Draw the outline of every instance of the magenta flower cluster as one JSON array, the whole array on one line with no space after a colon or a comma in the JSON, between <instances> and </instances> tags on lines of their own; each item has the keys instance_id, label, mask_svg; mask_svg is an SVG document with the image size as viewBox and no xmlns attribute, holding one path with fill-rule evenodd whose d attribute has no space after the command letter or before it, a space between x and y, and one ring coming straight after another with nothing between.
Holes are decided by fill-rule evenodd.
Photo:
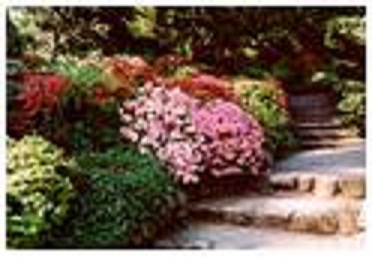
<instances>
[{"instance_id":1,"label":"magenta flower cluster","mask_svg":"<svg viewBox=\"0 0 372 258\"><path fill-rule=\"evenodd\" d=\"M246 113L235 104L218 99L206 104L200 108L193 111L192 116L193 125L197 128L198 133L202 135L204 140L201 149L204 163L203 165L205 170L209 171L212 175L217 176L240 173L243 171L251 172L253 174L258 174L263 167L264 161L264 153L262 147L264 140L263 132L258 122L250 115Z\"/></svg>"},{"instance_id":2,"label":"magenta flower cluster","mask_svg":"<svg viewBox=\"0 0 372 258\"><path fill-rule=\"evenodd\" d=\"M165 163L169 170L176 179L180 180L185 184L192 182L199 182L201 174L206 173L216 176L245 172L258 173L264 161L264 157L262 148L263 138L262 130L254 118L244 112L235 104L221 100L214 100L205 104L183 92L178 88L169 89L154 86L148 83L142 89L138 97L124 102L120 110L123 123L121 130L123 138L136 145L140 150L153 152L161 161Z\"/></svg>"}]
</instances>

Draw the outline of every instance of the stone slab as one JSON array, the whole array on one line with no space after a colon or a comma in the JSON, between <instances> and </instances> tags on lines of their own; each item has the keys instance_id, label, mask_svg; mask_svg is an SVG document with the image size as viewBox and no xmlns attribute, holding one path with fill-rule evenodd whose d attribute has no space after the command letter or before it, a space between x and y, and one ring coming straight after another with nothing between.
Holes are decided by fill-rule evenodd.
<instances>
[{"instance_id":1,"label":"stone slab","mask_svg":"<svg viewBox=\"0 0 372 258\"><path fill-rule=\"evenodd\" d=\"M342 198L319 198L308 194L304 195L283 193L279 194L263 196L247 196L233 197L217 200L211 200L198 203L191 205L190 211L193 218L200 221L221 222L249 226L279 228L292 231L303 231L311 233L324 234L336 234L341 233L350 234L359 232L361 229L358 222L362 202L355 200L346 200ZM347 230L342 229L345 218L349 220L347 224L353 226L348 226Z\"/></svg>"},{"instance_id":2,"label":"stone slab","mask_svg":"<svg viewBox=\"0 0 372 258\"><path fill-rule=\"evenodd\" d=\"M250 228L232 225L222 224L217 225L208 223L194 223L184 229L174 233L166 238L160 240L155 244L156 248L181 249L269 249L276 248L299 249L307 248L326 249L335 249L339 250L346 249L360 249L364 247L365 239L365 234L363 233L351 236L344 236L334 235L330 236L303 234L295 232L287 232L278 230L268 229Z\"/></svg>"},{"instance_id":3,"label":"stone slab","mask_svg":"<svg viewBox=\"0 0 372 258\"><path fill-rule=\"evenodd\" d=\"M275 189L294 190L302 192L313 192L315 195L329 197L335 195L339 195L352 198L363 198L365 195L365 145L363 141L362 143L354 144L343 147L332 149L324 149L303 151L293 155L277 164L274 168L273 173L270 177L271 184Z\"/></svg>"}]
</instances>

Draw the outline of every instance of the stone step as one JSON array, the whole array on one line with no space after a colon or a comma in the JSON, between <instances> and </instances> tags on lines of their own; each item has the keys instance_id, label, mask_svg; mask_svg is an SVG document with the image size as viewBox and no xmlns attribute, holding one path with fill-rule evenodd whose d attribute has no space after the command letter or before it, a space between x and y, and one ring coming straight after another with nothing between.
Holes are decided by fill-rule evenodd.
<instances>
[{"instance_id":1,"label":"stone step","mask_svg":"<svg viewBox=\"0 0 372 258\"><path fill-rule=\"evenodd\" d=\"M355 137L355 133L354 133L350 130L343 129L337 128L313 128L307 129L309 128L303 128L305 129L300 129L296 132L298 136L302 139L335 139L350 138Z\"/></svg>"},{"instance_id":2,"label":"stone step","mask_svg":"<svg viewBox=\"0 0 372 258\"><path fill-rule=\"evenodd\" d=\"M349 200L341 198L319 198L309 195L304 195L281 193L276 193L275 195L245 196L233 197L222 199L205 201L198 203L192 204L190 208L190 215L195 221L199 221L219 223L227 223L235 225L248 226L252 226L260 228L275 228L288 231L295 231L318 234L342 234L347 235L356 234L363 230L361 206L362 202L355 200Z\"/></svg>"},{"instance_id":3,"label":"stone step","mask_svg":"<svg viewBox=\"0 0 372 258\"><path fill-rule=\"evenodd\" d=\"M332 197L339 196L344 198L357 199L365 198L366 192L364 169L359 171L355 170L342 174L332 174L310 171L306 172L302 171L285 173L274 173L269 177L270 184L270 188L275 191L306 193L310 193L319 197Z\"/></svg>"},{"instance_id":4,"label":"stone step","mask_svg":"<svg viewBox=\"0 0 372 258\"><path fill-rule=\"evenodd\" d=\"M295 127L301 129L334 129L332 128L337 129L344 127L343 126L340 120L336 118L331 118L326 121L318 122L313 122L309 121L309 122L304 121L295 123Z\"/></svg>"},{"instance_id":5,"label":"stone step","mask_svg":"<svg viewBox=\"0 0 372 258\"><path fill-rule=\"evenodd\" d=\"M330 175L313 172L306 173L302 172L281 173L270 175L270 187L275 191L287 191L303 193L310 193L319 197L334 197L338 196L351 199L360 199L365 198L366 192L366 183L364 171L357 171L353 174L335 175Z\"/></svg>"},{"instance_id":6,"label":"stone step","mask_svg":"<svg viewBox=\"0 0 372 258\"><path fill-rule=\"evenodd\" d=\"M340 147L347 146L351 144L359 143L363 141L359 138L354 137L354 138L334 139L304 139L300 141L300 148L303 149L308 149L327 148L335 148Z\"/></svg>"},{"instance_id":7,"label":"stone step","mask_svg":"<svg viewBox=\"0 0 372 258\"><path fill-rule=\"evenodd\" d=\"M196 222L191 224L184 228L166 237L159 240L155 243L155 248L170 249L260 249L283 248L299 249L308 248L341 250L344 249L359 249L364 247L365 241L365 233L349 236L331 235L333 236L303 234L296 232L289 232L273 229L268 229L245 227L227 224L201 223Z\"/></svg>"},{"instance_id":8,"label":"stone step","mask_svg":"<svg viewBox=\"0 0 372 258\"><path fill-rule=\"evenodd\" d=\"M303 151L295 154L282 161L277 162L270 177L270 184L274 189L279 190L306 192L312 193L318 196L331 197L336 195L349 198L361 198L365 196L365 175L365 167L366 163L365 156L365 145L363 141L358 143L337 148L310 150Z\"/></svg>"}]
</instances>

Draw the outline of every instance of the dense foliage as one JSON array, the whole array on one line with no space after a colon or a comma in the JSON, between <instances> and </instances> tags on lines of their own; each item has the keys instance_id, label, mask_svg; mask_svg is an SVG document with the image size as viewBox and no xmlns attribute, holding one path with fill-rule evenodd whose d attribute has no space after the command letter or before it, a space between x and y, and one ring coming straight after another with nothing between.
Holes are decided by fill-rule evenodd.
<instances>
[{"instance_id":1,"label":"dense foliage","mask_svg":"<svg viewBox=\"0 0 372 258\"><path fill-rule=\"evenodd\" d=\"M264 158L262 148L263 136L260 127L253 117L243 112L239 107L234 104L218 99L205 104L183 92L178 87L170 90L150 84L145 84L142 95L137 98L126 102L122 105L121 114L124 124L121 130L124 139L135 144L142 149L153 151L159 159L167 164L171 173L185 184L199 181L200 174L210 174L216 176L223 174L247 172L248 173L258 173L263 170Z\"/></svg>"},{"instance_id":2,"label":"dense foliage","mask_svg":"<svg viewBox=\"0 0 372 258\"><path fill-rule=\"evenodd\" d=\"M337 108L342 122L346 125L350 127L356 128L360 135L364 135L366 125L365 121L366 107L365 103L366 95L366 86L365 82L366 78L365 59L365 19L355 15L347 16L336 17L328 21L325 36L325 46L332 51L332 55L328 64L314 74L312 78L312 84L333 88L337 95Z\"/></svg>"},{"instance_id":3,"label":"dense foliage","mask_svg":"<svg viewBox=\"0 0 372 258\"><path fill-rule=\"evenodd\" d=\"M338 89L340 96L340 100L337 107L340 113L343 122L347 125L358 130L358 132L361 136L365 136L366 124L366 90L364 82L348 80L341 82Z\"/></svg>"},{"instance_id":4,"label":"dense foliage","mask_svg":"<svg viewBox=\"0 0 372 258\"><path fill-rule=\"evenodd\" d=\"M196 7L177 8L171 7L11 7L7 11L7 134L13 139L8 142L7 219L8 246L15 247L53 246L58 247L130 247L146 245L173 216L181 196L175 186L179 181L184 190L196 190L217 186L215 191L224 192L231 188L260 188L259 178L266 179L270 157L285 154L296 145L292 130L291 103L287 103L287 94L321 90L336 97L338 115L346 125L357 127L361 135L365 135L365 74L365 7L331 8L301 7L291 8L233 7L216 8ZM55 145L61 148L75 163L67 162Z\"/></svg>"},{"instance_id":5,"label":"dense foliage","mask_svg":"<svg viewBox=\"0 0 372 258\"><path fill-rule=\"evenodd\" d=\"M274 83L268 83L264 84L257 81L252 83L247 83L244 85L240 85L243 83L239 83L241 88L240 90L241 98L245 108L258 120L264 129L269 147L273 152L275 154L281 154L295 147L295 139L290 117L285 107L286 104L284 92L279 87L275 87Z\"/></svg>"},{"instance_id":6,"label":"dense foliage","mask_svg":"<svg viewBox=\"0 0 372 258\"><path fill-rule=\"evenodd\" d=\"M61 150L52 145L39 136L27 136L18 141L8 139L7 160L7 186L6 190L7 200L7 242L9 247L27 248L37 246L42 244L54 228L60 226L64 221L67 216L73 196L73 189L69 179L64 174L67 164Z\"/></svg>"},{"instance_id":7,"label":"dense foliage","mask_svg":"<svg viewBox=\"0 0 372 258\"><path fill-rule=\"evenodd\" d=\"M9 21L8 25L18 37L9 37L9 41L19 43L11 45L20 49L34 49L48 57L52 57L60 53L72 53L81 55L85 53L98 50L107 55L124 52L140 53L150 57L164 54L175 53L191 57L198 61L206 62L230 71L237 71L248 65L254 65L257 60L250 60L252 50L259 52L259 57L272 64L283 57L295 55L305 49L312 51L322 51L323 45L323 34L326 29L335 26L329 25L329 21L336 18L353 16L359 18L365 14L365 9L360 7L354 8L308 8L304 7L280 8L264 8L256 7L244 8L240 7L218 8L195 7L179 8L168 7L164 8L146 7L124 8L100 7L91 8L75 7L56 7L54 8L12 8L8 14ZM331 41L333 35L329 34Z\"/></svg>"},{"instance_id":8,"label":"dense foliage","mask_svg":"<svg viewBox=\"0 0 372 258\"><path fill-rule=\"evenodd\" d=\"M134 246L141 245L154 238L155 234L173 217L180 208L182 197L162 167L152 156L139 153L132 149L120 146L111 148L104 152L98 153L85 153L77 157L73 181L78 193L79 202L68 226L63 228L61 235L56 237L53 244L59 246L92 248Z\"/></svg>"}]
</instances>

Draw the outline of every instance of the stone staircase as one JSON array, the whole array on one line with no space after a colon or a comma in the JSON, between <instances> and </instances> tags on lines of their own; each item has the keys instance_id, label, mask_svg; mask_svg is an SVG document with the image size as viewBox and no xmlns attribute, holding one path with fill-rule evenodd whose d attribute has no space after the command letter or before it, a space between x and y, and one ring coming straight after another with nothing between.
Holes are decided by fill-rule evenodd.
<instances>
[{"instance_id":1,"label":"stone staircase","mask_svg":"<svg viewBox=\"0 0 372 258\"><path fill-rule=\"evenodd\" d=\"M303 149L331 148L333 148L358 142L360 142L360 140L352 130L344 128L344 127L339 120L335 118L329 117L328 119L321 121L295 121L295 130L300 143L300 147Z\"/></svg>"},{"instance_id":2,"label":"stone staircase","mask_svg":"<svg viewBox=\"0 0 372 258\"><path fill-rule=\"evenodd\" d=\"M316 246L322 246L326 248L337 248L341 247L358 248L363 246L364 236L364 221L363 202L365 195L365 147L363 142L337 147L302 151L277 164L269 179L269 184L267 193L256 194L250 193L196 202L190 205L187 225L171 235L167 236L156 243L156 248L176 248L217 249L293 247L298 248Z\"/></svg>"}]
</instances>

